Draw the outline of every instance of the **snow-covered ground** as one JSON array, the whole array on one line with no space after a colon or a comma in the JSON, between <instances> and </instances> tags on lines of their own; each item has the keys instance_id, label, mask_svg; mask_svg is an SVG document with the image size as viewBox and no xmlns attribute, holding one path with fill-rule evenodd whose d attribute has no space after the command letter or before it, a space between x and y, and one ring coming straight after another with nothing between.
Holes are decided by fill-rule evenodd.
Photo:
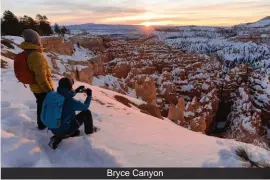
<instances>
[{"instance_id":1,"label":"snow-covered ground","mask_svg":"<svg viewBox=\"0 0 270 180\"><path fill-rule=\"evenodd\" d=\"M63 61L66 62L69 60L76 61L86 61L93 57L94 56L93 52L88 49L82 47L78 47L76 43L74 46L74 51L72 55L73 56L63 55L58 55L58 58Z\"/></svg>"},{"instance_id":2,"label":"snow-covered ground","mask_svg":"<svg viewBox=\"0 0 270 180\"><path fill-rule=\"evenodd\" d=\"M1 37L12 41L18 45L24 41L23 37L15 36L3 36Z\"/></svg>"},{"instance_id":3,"label":"snow-covered ground","mask_svg":"<svg viewBox=\"0 0 270 180\"><path fill-rule=\"evenodd\" d=\"M35 98L28 88L17 82L12 69L1 69L1 91L2 95L1 100L1 136L2 146L1 151L2 163L2 167L237 167L242 166L242 162L237 158L234 152L236 148L245 147L252 156L254 160L265 160L270 161L270 152L264 149L232 140L228 140L211 137L190 131L179 126L168 120L162 120L142 113L135 108L130 108L115 100L114 96L120 94L93 86L78 82L75 83L74 87L81 85L92 88L93 92L93 98L90 108L92 112L95 125L102 129L93 135L87 136L83 133L83 128L81 128L82 136L71 138L64 140L56 150L52 150L48 145L49 138L53 135L49 132L36 130L36 109ZM80 100L84 100L86 95L80 94L75 97ZM143 102L132 98L123 96L138 104ZM58 78L54 78L56 86Z\"/></svg>"}]
</instances>

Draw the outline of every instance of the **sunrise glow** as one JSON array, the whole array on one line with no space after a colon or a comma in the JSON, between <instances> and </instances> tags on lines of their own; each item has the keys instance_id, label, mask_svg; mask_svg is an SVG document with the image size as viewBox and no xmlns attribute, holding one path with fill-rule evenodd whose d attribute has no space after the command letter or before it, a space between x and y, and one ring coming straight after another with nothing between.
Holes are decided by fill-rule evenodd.
<instances>
[{"instance_id":1,"label":"sunrise glow","mask_svg":"<svg viewBox=\"0 0 270 180\"><path fill-rule=\"evenodd\" d=\"M43 14L47 16L52 23L58 22L57 23L66 25L71 24L96 23L99 24L115 24L138 25L150 26L157 25L207 25L211 26L215 25L228 26L246 22L254 22L266 16L269 16L270 0L203 0L199 1L195 0L172 0L168 1L164 0L152 0L146 1L136 0L132 1L116 0L107 1L103 0L87 2L84 0L73 1L69 0L66 1L62 0L48 0L44 1L38 0L34 0L25 7L24 1L18 1L14 7L14 1L2 1L1 11L10 10L15 12L20 16L24 16L26 11L32 18L37 14ZM23 6L25 8L19 8Z\"/></svg>"}]
</instances>

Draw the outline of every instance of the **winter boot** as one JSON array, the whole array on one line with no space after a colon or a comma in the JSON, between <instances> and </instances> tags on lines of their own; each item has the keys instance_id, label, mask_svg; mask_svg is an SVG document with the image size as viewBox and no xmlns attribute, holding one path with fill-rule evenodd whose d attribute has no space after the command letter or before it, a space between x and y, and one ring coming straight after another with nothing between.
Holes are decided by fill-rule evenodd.
<instances>
[{"instance_id":1,"label":"winter boot","mask_svg":"<svg viewBox=\"0 0 270 180\"><path fill-rule=\"evenodd\" d=\"M92 134L98 131L99 129L99 128L94 126L92 130L93 131L88 132L90 131L85 131L85 134L90 135L88 134Z\"/></svg>"},{"instance_id":2,"label":"winter boot","mask_svg":"<svg viewBox=\"0 0 270 180\"><path fill-rule=\"evenodd\" d=\"M56 149L62 140L63 139L56 136L54 136L50 138L50 141L48 145L53 149Z\"/></svg>"}]
</instances>

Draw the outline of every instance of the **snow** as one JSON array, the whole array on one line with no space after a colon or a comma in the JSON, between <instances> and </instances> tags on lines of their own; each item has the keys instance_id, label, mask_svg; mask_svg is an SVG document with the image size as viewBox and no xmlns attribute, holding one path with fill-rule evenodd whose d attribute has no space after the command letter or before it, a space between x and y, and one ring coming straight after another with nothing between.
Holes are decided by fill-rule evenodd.
<instances>
[{"instance_id":1,"label":"snow","mask_svg":"<svg viewBox=\"0 0 270 180\"><path fill-rule=\"evenodd\" d=\"M232 81L230 80L230 76L226 75L225 80L228 82Z\"/></svg>"},{"instance_id":2,"label":"snow","mask_svg":"<svg viewBox=\"0 0 270 180\"><path fill-rule=\"evenodd\" d=\"M120 58L116 58L112 60L108 63L117 63L122 61L124 60Z\"/></svg>"},{"instance_id":3,"label":"snow","mask_svg":"<svg viewBox=\"0 0 270 180\"><path fill-rule=\"evenodd\" d=\"M63 74L63 73L67 71L65 66L62 62L58 61L56 61L57 65L59 69L59 73Z\"/></svg>"},{"instance_id":4,"label":"snow","mask_svg":"<svg viewBox=\"0 0 270 180\"><path fill-rule=\"evenodd\" d=\"M68 60L77 61L87 61L94 57L93 52L87 49L82 47L78 47L76 43L74 46L74 51L72 55L73 56L63 55L58 55L58 58L64 61L64 62L68 62Z\"/></svg>"},{"instance_id":5,"label":"snow","mask_svg":"<svg viewBox=\"0 0 270 180\"><path fill-rule=\"evenodd\" d=\"M94 124L101 128L99 132L90 136L84 135L64 140L56 150L51 150L47 144L52 134L49 132L36 130L36 113L35 98L28 88L24 88L22 84L17 83L13 70L2 70L2 97L1 101L2 121L1 131L2 149L2 167L137 167L227 167L237 167L241 166L241 162L234 154L234 150L239 147L247 148L255 160L270 160L270 152L255 146L229 140L214 138L190 131L175 124L168 120L161 120L127 107L121 103L116 101L113 96L119 94L114 92L85 84L86 83L75 82L75 88L82 84L93 89L93 99L90 108L93 114ZM79 100L85 99L84 94L80 94L75 97ZM20 92L20 98L18 98L18 92ZM133 101L133 98L126 97ZM81 130L83 133L83 126Z\"/></svg>"},{"instance_id":6,"label":"snow","mask_svg":"<svg viewBox=\"0 0 270 180\"><path fill-rule=\"evenodd\" d=\"M133 98L137 98L136 91L133 89L129 88L129 93L127 94L128 96Z\"/></svg>"},{"instance_id":7,"label":"snow","mask_svg":"<svg viewBox=\"0 0 270 180\"><path fill-rule=\"evenodd\" d=\"M247 131L253 133L257 132L256 131L255 127L251 127L251 118L249 117L241 116L242 120L242 127Z\"/></svg>"},{"instance_id":8,"label":"snow","mask_svg":"<svg viewBox=\"0 0 270 180\"><path fill-rule=\"evenodd\" d=\"M195 87L193 85L189 84L188 85L184 85L180 88L184 91L189 91L193 89Z\"/></svg>"},{"instance_id":9,"label":"snow","mask_svg":"<svg viewBox=\"0 0 270 180\"><path fill-rule=\"evenodd\" d=\"M3 56L1 56L1 59L5 61L6 63L7 61L7 68L12 68L13 66L13 62L15 61L11 59Z\"/></svg>"},{"instance_id":10,"label":"snow","mask_svg":"<svg viewBox=\"0 0 270 180\"><path fill-rule=\"evenodd\" d=\"M73 68L79 71L81 71L83 69L88 68L88 66L78 65L72 66L75 67Z\"/></svg>"},{"instance_id":11,"label":"snow","mask_svg":"<svg viewBox=\"0 0 270 180\"><path fill-rule=\"evenodd\" d=\"M185 117L194 116L195 114L193 112L189 111L185 111L184 114Z\"/></svg>"},{"instance_id":12,"label":"snow","mask_svg":"<svg viewBox=\"0 0 270 180\"><path fill-rule=\"evenodd\" d=\"M216 55L222 60L234 61L238 61L251 64L265 59L269 59L270 52L269 47L269 42L265 33L269 32L270 28L270 19L265 19L254 23L250 24L246 26L226 27L219 28L213 27L178 27L174 28L175 32L168 32L165 28L158 31L154 31L153 34L156 38L170 46L175 49L179 49L185 52L190 53L196 53L199 57L209 59L209 55ZM244 42L238 41L242 35L242 34L246 34L247 36L254 35L254 31L255 32L265 38L265 42L260 43L250 42Z\"/></svg>"},{"instance_id":13,"label":"snow","mask_svg":"<svg viewBox=\"0 0 270 180\"><path fill-rule=\"evenodd\" d=\"M63 141L57 150L53 151L47 145L50 137L52 136L51 132L39 131L36 128L36 104L35 99L29 88L25 88L15 77L12 69L13 65L13 61L4 57L0 57L7 62L10 69L1 69L1 90L2 94L1 99L1 113L2 167L137 167L233 167L237 167L241 166L241 161L235 156L234 152L235 148L244 147L253 155L254 160L266 160L270 161L270 152L255 146L237 142L233 140L219 139L215 137L211 137L190 131L177 125L166 119L162 120L140 112L136 107L127 107L115 99L115 95L123 96L137 105L146 103L139 99L134 99L137 93L129 87L127 96L108 90L100 88L106 86L113 89L121 89L125 85L124 80L119 79L110 75L94 77L91 85L79 82L75 82L74 88L83 85L93 90L93 99L90 108L93 114L94 124L101 128L99 132L90 136L86 136L83 132L83 127L81 128L82 136L67 139ZM68 60L85 61L92 57L92 52L84 48L80 48L74 45L75 52L72 56L57 56L56 62L62 74L66 67L64 63ZM194 85L185 85L181 87L185 91L189 91L193 89ZM84 94L79 94L75 97L82 102L85 98ZM182 69L176 68L172 73L177 74L182 73ZM165 85L169 85L173 82L164 82L161 87L165 91ZM52 68L52 61L45 52L45 54L48 58L48 62ZM193 116L193 112L185 112L185 116ZM197 78L209 78L200 73ZM56 78L54 78L55 90L58 83ZM15 45L14 51L19 52L19 48ZM248 124L243 124L244 128L249 128ZM170 105L166 104L164 108L168 109ZM112 60L119 63L121 59ZM19 37L13 41L19 42ZM163 102L158 97L157 102ZM207 96L203 100L209 100ZM78 65L79 69L84 66ZM190 35L187 31L185 35ZM205 28L207 30L214 30Z\"/></svg>"},{"instance_id":14,"label":"snow","mask_svg":"<svg viewBox=\"0 0 270 180\"><path fill-rule=\"evenodd\" d=\"M204 83L202 86L203 91L204 90L208 90L210 86L208 85L210 84Z\"/></svg>"},{"instance_id":15,"label":"snow","mask_svg":"<svg viewBox=\"0 0 270 180\"><path fill-rule=\"evenodd\" d=\"M245 91L244 92L244 88L239 88L239 91L242 98L241 100L244 101L248 101L249 97Z\"/></svg>"},{"instance_id":16,"label":"snow","mask_svg":"<svg viewBox=\"0 0 270 180\"><path fill-rule=\"evenodd\" d=\"M121 90L121 84L125 85L125 81L121 82L121 79L119 79L111 75L104 75L106 76L99 75L101 76L96 76L93 78L92 85L102 87L108 86L109 88L110 89ZM137 98L136 93L133 89L129 88L128 90L127 99L130 99L130 97L134 97L132 98L132 101L136 104L138 105L146 103L144 101L137 99L133 99L133 98ZM117 93L113 92L112 93L112 94L117 95Z\"/></svg>"},{"instance_id":17,"label":"snow","mask_svg":"<svg viewBox=\"0 0 270 180\"><path fill-rule=\"evenodd\" d=\"M120 84L118 80L119 79L111 75L107 75L103 76L99 75L101 76L94 77L93 80L92 85L99 86L105 86L107 84L110 88L110 86L112 87L121 88Z\"/></svg>"},{"instance_id":18,"label":"snow","mask_svg":"<svg viewBox=\"0 0 270 180\"><path fill-rule=\"evenodd\" d=\"M249 24L245 24L246 27L259 27L270 26L270 19L263 19L265 20L261 20L254 23Z\"/></svg>"},{"instance_id":19,"label":"snow","mask_svg":"<svg viewBox=\"0 0 270 180\"><path fill-rule=\"evenodd\" d=\"M10 44L15 48L13 49L9 48L2 44L1 45L1 51L5 52L8 51L13 52L11 53L17 54L23 51L20 47L19 48L17 44L14 44L14 42ZM13 36L11 37L15 37L17 36ZM15 40L16 42L16 39Z\"/></svg>"},{"instance_id":20,"label":"snow","mask_svg":"<svg viewBox=\"0 0 270 180\"><path fill-rule=\"evenodd\" d=\"M18 45L22 43L24 41L23 37L15 36L3 36L1 37L12 41Z\"/></svg>"}]
</instances>

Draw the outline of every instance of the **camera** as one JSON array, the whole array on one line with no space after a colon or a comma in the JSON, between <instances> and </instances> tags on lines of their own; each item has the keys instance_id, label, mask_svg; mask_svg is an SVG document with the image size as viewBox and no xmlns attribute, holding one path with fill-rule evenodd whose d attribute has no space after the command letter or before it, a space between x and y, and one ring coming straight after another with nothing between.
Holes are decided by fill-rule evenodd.
<instances>
[{"instance_id":1,"label":"camera","mask_svg":"<svg viewBox=\"0 0 270 180\"><path fill-rule=\"evenodd\" d=\"M85 88L84 87L81 91L81 93L86 93L87 89Z\"/></svg>"},{"instance_id":2,"label":"camera","mask_svg":"<svg viewBox=\"0 0 270 180\"><path fill-rule=\"evenodd\" d=\"M85 88L79 88L81 89L77 89L77 93L86 93L87 89Z\"/></svg>"},{"instance_id":3,"label":"camera","mask_svg":"<svg viewBox=\"0 0 270 180\"><path fill-rule=\"evenodd\" d=\"M89 91L91 91L91 88L90 90L86 88L83 86L78 87L75 91L77 93L86 93L87 94L88 93L89 95ZM92 92L90 92L90 93L91 93Z\"/></svg>"}]
</instances>

